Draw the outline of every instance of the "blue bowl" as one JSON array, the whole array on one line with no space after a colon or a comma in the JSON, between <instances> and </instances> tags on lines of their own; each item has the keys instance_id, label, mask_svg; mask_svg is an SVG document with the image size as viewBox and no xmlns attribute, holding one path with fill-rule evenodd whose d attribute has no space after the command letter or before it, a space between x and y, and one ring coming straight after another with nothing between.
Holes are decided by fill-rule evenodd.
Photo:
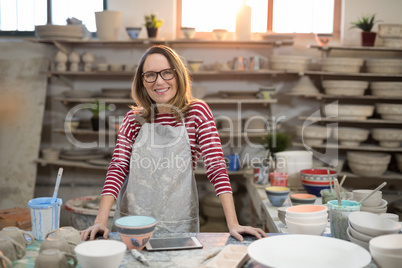
<instances>
[{"instance_id":1,"label":"blue bowl","mask_svg":"<svg viewBox=\"0 0 402 268\"><path fill-rule=\"evenodd\" d=\"M312 194L318 197L321 197L321 195L320 191L324 189L330 189L329 183L324 185L314 184L310 184L302 182L302 184L307 193Z\"/></svg>"},{"instance_id":2,"label":"blue bowl","mask_svg":"<svg viewBox=\"0 0 402 268\"><path fill-rule=\"evenodd\" d=\"M131 39L137 39L141 31L141 27L126 27L126 30Z\"/></svg>"},{"instance_id":3,"label":"blue bowl","mask_svg":"<svg viewBox=\"0 0 402 268\"><path fill-rule=\"evenodd\" d=\"M265 190L267 197L273 206L278 207L282 206L282 205L288 197L290 190L288 187L278 186L269 186L271 187L266 187Z\"/></svg>"}]
</instances>

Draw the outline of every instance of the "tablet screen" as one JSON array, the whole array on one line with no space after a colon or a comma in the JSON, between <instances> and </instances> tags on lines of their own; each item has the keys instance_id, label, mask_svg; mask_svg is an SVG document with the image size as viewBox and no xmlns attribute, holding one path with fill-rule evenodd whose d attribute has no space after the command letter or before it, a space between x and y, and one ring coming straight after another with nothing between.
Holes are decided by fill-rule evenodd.
<instances>
[{"instance_id":1,"label":"tablet screen","mask_svg":"<svg viewBox=\"0 0 402 268\"><path fill-rule=\"evenodd\" d=\"M201 244L196 237L172 237L168 238L159 238L151 239L147 245L147 250L168 250L183 249L202 248Z\"/></svg>"}]
</instances>

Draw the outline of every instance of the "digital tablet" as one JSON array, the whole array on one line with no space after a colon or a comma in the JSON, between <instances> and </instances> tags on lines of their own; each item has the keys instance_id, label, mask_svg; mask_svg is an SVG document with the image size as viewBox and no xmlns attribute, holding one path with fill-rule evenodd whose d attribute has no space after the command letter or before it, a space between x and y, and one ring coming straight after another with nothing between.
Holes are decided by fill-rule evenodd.
<instances>
[{"instance_id":1,"label":"digital tablet","mask_svg":"<svg viewBox=\"0 0 402 268\"><path fill-rule=\"evenodd\" d=\"M149 251L173 250L188 249L200 249L203 247L202 245L196 237L171 237L167 238L155 238L150 240L146 245L146 249Z\"/></svg>"}]
</instances>

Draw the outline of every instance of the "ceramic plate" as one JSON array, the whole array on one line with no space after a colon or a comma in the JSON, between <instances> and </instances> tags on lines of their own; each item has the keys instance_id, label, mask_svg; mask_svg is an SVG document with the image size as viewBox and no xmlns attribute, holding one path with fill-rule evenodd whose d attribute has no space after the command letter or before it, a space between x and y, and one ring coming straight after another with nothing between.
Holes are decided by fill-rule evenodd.
<instances>
[{"instance_id":1,"label":"ceramic plate","mask_svg":"<svg viewBox=\"0 0 402 268\"><path fill-rule=\"evenodd\" d=\"M248 253L251 258L258 263L270 267L296 267L300 268L305 267L307 268L320 267L332 268L337 267L341 268L346 267L350 268L355 267L364 267L371 262L371 255L367 250L355 244L339 239L329 237L308 235L280 235L257 240L250 244L248 248Z\"/></svg>"}]
</instances>

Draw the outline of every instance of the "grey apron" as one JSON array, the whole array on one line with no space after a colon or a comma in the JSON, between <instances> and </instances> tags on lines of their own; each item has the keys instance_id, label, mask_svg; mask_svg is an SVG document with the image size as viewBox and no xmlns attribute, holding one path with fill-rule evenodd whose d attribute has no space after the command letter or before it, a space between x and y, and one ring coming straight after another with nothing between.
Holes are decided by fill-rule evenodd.
<instances>
[{"instance_id":1,"label":"grey apron","mask_svg":"<svg viewBox=\"0 0 402 268\"><path fill-rule=\"evenodd\" d=\"M198 194L192 164L191 148L187 131L183 121L183 126L175 127L152 123L143 124L133 146L130 164L130 172L123 185L117 201L115 220L120 217L130 215L143 215L152 216L158 220L155 233L174 233L199 232L199 207Z\"/></svg>"}]
</instances>

